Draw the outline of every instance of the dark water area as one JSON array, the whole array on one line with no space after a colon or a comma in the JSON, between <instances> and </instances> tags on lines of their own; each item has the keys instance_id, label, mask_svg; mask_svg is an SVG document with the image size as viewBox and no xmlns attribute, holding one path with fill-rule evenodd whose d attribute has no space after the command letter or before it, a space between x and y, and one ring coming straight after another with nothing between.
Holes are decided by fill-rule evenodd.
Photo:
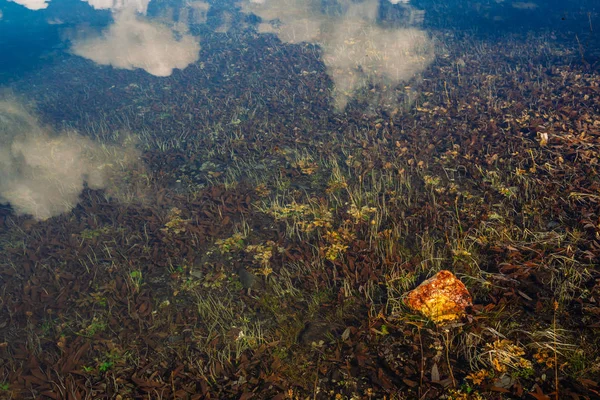
<instances>
[{"instance_id":1,"label":"dark water area","mask_svg":"<svg viewBox=\"0 0 600 400\"><path fill-rule=\"evenodd\" d=\"M600 397L600 269L600 9L596 1L278 0L205 1L201 0L0 0L0 399L180 398L185 399L555 399L595 399Z\"/></svg>"},{"instance_id":2,"label":"dark water area","mask_svg":"<svg viewBox=\"0 0 600 400\"><path fill-rule=\"evenodd\" d=\"M412 2L411 4L420 9L427 11L427 17L424 22L425 26L436 29L449 28L464 30L474 30L480 32L495 33L538 31L569 31L577 33L589 32L588 15L593 19L599 6L592 1L567 1L552 0L543 2L513 2L505 1L471 2L449 1L432 1Z\"/></svg>"}]
</instances>

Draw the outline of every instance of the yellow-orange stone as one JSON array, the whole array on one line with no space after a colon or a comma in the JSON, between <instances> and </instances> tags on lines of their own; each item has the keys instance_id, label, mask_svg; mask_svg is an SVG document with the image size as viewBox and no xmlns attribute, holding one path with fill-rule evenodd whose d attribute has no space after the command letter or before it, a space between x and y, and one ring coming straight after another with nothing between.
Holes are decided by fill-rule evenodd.
<instances>
[{"instance_id":1,"label":"yellow-orange stone","mask_svg":"<svg viewBox=\"0 0 600 400\"><path fill-rule=\"evenodd\" d=\"M435 322L435 323L450 322L459 318L465 313L465 309L472 305L472 297L463 283L451 272L443 269L434 276L420 284L417 288L408 293L404 303L413 310L418 311Z\"/></svg>"}]
</instances>

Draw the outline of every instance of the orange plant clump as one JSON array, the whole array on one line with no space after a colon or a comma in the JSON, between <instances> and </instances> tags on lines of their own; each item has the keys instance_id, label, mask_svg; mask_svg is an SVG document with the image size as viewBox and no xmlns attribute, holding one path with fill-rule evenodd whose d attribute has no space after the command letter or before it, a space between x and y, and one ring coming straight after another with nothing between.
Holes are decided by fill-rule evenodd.
<instances>
[{"instance_id":1,"label":"orange plant clump","mask_svg":"<svg viewBox=\"0 0 600 400\"><path fill-rule=\"evenodd\" d=\"M416 288L408 293L405 299L407 306L413 310L418 311L436 323L452 322L458 319L464 314L467 307L472 306L472 297L463 283L451 272L443 269L431 278L423 282Z\"/></svg>"}]
</instances>

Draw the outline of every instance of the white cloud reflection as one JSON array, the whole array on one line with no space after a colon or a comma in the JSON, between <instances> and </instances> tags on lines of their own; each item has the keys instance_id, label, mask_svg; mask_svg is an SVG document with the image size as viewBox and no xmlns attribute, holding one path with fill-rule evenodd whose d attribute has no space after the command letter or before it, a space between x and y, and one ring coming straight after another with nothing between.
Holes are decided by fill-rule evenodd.
<instances>
[{"instance_id":1,"label":"white cloud reflection","mask_svg":"<svg viewBox=\"0 0 600 400\"><path fill-rule=\"evenodd\" d=\"M283 42L290 43L306 42L319 44L323 50L323 60L335 86L334 91L335 107L342 111L355 92L371 83L377 84L384 88L383 100L389 102L394 100L393 87L403 81L410 79L424 70L434 58L433 44L426 32L416 28L383 28L377 24L379 0L367 0L360 2L348 0L338 0L331 10L323 9L321 0L245 0L240 4L243 11L259 16L262 20L257 29L262 33L275 33ZM393 3L406 3L403 1L389 1Z\"/></svg>"},{"instance_id":2,"label":"white cloud reflection","mask_svg":"<svg viewBox=\"0 0 600 400\"><path fill-rule=\"evenodd\" d=\"M95 9L109 9L113 11L125 10L126 9L134 10L139 13L146 14L148 6L151 0L82 0L88 3Z\"/></svg>"},{"instance_id":3,"label":"white cloud reflection","mask_svg":"<svg viewBox=\"0 0 600 400\"><path fill-rule=\"evenodd\" d=\"M200 47L198 38L184 32L176 32L168 26L142 17L131 11L126 10L114 14L114 23L107 28L102 34L90 38L75 40L71 49L74 54L87 58L99 64L130 70L140 68L155 76L170 76L175 68L181 69L198 60Z\"/></svg>"},{"instance_id":4,"label":"white cloud reflection","mask_svg":"<svg viewBox=\"0 0 600 400\"><path fill-rule=\"evenodd\" d=\"M23 6L31 10L38 10L47 8L50 0L8 0L14 2Z\"/></svg>"},{"instance_id":5,"label":"white cloud reflection","mask_svg":"<svg viewBox=\"0 0 600 400\"><path fill-rule=\"evenodd\" d=\"M129 69L142 69L155 76L170 76L174 69L182 69L199 59L199 39L188 33L188 23L204 23L210 6L204 0L188 1L181 11L178 23L171 21L161 22L145 18L150 0L82 0L95 9L112 10L114 22L101 33L73 40L71 49L72 53L91 60L102 65L110 65L116 68ZM32 10L40 10L48 7L49 0L11 0Z\"/></svg>"},{"instance_id":6,"label":"white cloud reflection","mask_svg":"<svg viewBox=\"0 0 600 400\"><path fill-rule=\"evenodd\" d=\"M94 9L109 9L114 10L133 9L140 13L146 13L148 4L151 0L83 0L91 5ZM32 10L38 10L47 8L50 0L9 0Z\"/></svg>"},{"instance_id":7,"label":"white cloud reflection","mask_svg":"<svg viewBox=\"0 0 600 400\"><path fill-rule=\"evenodd\" d=\"M139 153L131 146L100 144L73 131L55 132L41 126L35 117L12 98L0 98L0 203L9 203L18 215L29 214L38 220L45 220L69 211L77 205L85 184L92 189L106 189L117 192L124 182L120 177L139 161Z\"/></svg>"}]
</instances>

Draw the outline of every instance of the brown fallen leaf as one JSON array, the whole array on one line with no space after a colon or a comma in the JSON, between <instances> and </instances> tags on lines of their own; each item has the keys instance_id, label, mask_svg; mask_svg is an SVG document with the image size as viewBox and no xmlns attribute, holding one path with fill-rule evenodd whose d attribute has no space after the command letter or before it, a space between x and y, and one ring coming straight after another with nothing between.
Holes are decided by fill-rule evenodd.
<instances>
[{"instance_id":1,"label":"brown fallen leaf","mask_svg":"<svg viewBox=\"0 0 600 400\"><path fill-rule=\"evenodd\" d=\"M431 278L423 282L415 289L408 293L405 302L412 310L418 311L436 323L442 323L455 321L463 315L467 307L472 306L472 297L462 282L451 272L443 269Z\"/></svg>"}]
</instances>

